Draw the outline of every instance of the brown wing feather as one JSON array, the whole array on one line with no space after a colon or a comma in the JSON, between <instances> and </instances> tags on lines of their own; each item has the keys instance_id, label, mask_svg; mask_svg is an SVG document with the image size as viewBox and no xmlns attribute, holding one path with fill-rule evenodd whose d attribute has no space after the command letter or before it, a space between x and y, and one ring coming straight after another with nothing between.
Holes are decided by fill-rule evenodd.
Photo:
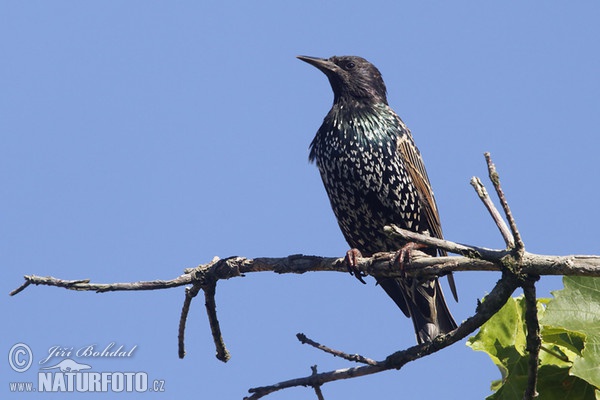
<instances>
[{"instance_id":1,"label":"brown wing feather","mask_svg":"<svg viewBox=\"0 0 600 400\"><path fill-rule=\"evenodd\" d=\"M429 227L429 234L434 237L443 239L443 236L440 219L436 203L429 179L421 156L419 151L414 144L410 131L406 127L400 119L400 122L406 131L406 135L402 136L398 142L398 149L402 156L405 162L405 166L419 194L425 217ZM448 274L448 280L454 298L458 302L458 296L454 279L452 274ZM444 250L438 250L441 256L446 256L447 252Z\"/></svg>"}]
</instances>

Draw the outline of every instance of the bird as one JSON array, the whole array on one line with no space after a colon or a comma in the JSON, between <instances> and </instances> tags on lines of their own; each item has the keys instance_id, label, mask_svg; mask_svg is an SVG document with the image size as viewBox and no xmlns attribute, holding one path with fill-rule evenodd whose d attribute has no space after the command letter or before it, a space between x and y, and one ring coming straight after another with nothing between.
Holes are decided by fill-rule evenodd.
<instances>
[{"instance_id":1,"label":"bird","mask_svg":"<svg viewBox=\"0 0 600 400\"><path fill-rule=\"evenodd\" d=\"M389 235L384 231L384 226L393 224L401 228L443 239L440 219L432 188L420 153L407 126L388 104L386 87L380 72L372 63L359 56L335 56L328 58L296 56L301 60L317 68L327 76L334 95L333 105L323 121L309 147L309 161L316 163L339 226L345 239L351 248L347 253L345 260L351 273L365 283L356 266L357 258L381 252L395 252L402 268L404 256L420 246ZM436 337L454 330L457 325L447 306L438 278L420 280L401 273L401 277L381 277L375 279L406 316L412 319L418 344L429 342ZM424 252L432 256L447 254L434 248L422 248ZM454 279L449 275L450 286L455 299L458 300Z\"/></svg>"}]
</instances>

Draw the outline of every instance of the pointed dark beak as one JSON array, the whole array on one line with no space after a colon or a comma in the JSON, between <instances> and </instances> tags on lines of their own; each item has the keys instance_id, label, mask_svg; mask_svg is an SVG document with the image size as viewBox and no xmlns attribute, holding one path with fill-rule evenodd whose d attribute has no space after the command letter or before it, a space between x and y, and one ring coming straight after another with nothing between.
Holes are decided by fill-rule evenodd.
<instances>
[{"instance_id":1,"label":"pointed dark beak","mask_svg":"<svg viewBox=\"0 0 600 400\"><path fill-rule=\"evenodd\" d=\"M320 58L307 56L297 56L297 58L305 62L314 66L320 70L326 73L332 71L336 66L334 63L327 59Z\"/></svg>"}]
</instances>

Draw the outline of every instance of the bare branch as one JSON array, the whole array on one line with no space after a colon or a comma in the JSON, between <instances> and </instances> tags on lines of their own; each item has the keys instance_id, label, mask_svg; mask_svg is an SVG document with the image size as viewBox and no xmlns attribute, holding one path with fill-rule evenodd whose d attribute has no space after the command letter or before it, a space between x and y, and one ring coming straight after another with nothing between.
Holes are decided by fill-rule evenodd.
<instances>
[{"instance_id":1,"label":"bare branch","mask_svg":"<svg viewBox=\"0 0 600 400\"><path fill-rule=\"evenodd\" d=\"M254 272L301 273L326 271L347 273L343 258L292 255L288 257L278 258L261 258L251 259L240 257L235 257L219 260L218 267L213 262L187 269L185 274L170 280L160 280L125 283L90 283L89 279L68 281L56 278L33 275L24 275L25 283L9 294L15 295L31 284L59 287L80 291L96 291L100 293L115 291L165 289L193 284L196 278L193 272L200 271L219 280ZM415 277L431 277L459 271L501 271L502 267L498 263L507 251L485 249L473 246L465 246L467 253L482 252L490 257L490 261L466 257L431 257L417 251L413 252L410 262L405 265L404 274ZM529 274L546 275L594 276L600 276L600 256L592 255L577 255L559 256L524 253L522 261L521 272ZM396 253L376 253L373 257L359 259L357 268L371 276L380 277L399 277L403 272L390 268L390 262ZM421 235L395 228L415 242L439 243L439 239L435 239L425 235ZM237 275L232 275L232 271L237 271ZM442 244L451 242L441 240Z\"/></svg>"},{"instance_id":2,"label":"bare branch","mask_svg":"<svg viewBox=\"0 0 600 400\"><path fill-rule=\"evenodd\" d=\"M529 275L521 286L523 288L526 305L525 320L527 328L527 333L526 340L527 344L526 348L529 353L528 376L528 382L526 390L523 397L524 400L528 400L533 399L538 396L536 388L537 384L539 355L541 344L540 328L538 318L535 282L540 278L532 275Z\"/></svg>"},{"instance_id":3,"label":"bare branch","mask_svg":"<svg viewBox=\"0 0 600 400\"><path fill-rule=\"evenodd\" d=\"M19 293L28 287L31 283L31 282L32 281L26 280L23 284L14 290L9 293L10 296L13 296ZM25 279L27 279L27 276L25 276Z\"/></svg>"},{"instance_id":4,"label":"bare branch","mask_svg":"<svg viewBox=\"0 0 600 400\"><path fill-rule=\"evenodd\" d=\"M409 230L402 229L394 225L384 227L384 229L389 235L398 236L405 240L405 241L423 244L429 247L434 247L442 249L452 253L459 254L471 258L477 258L492 261L497 261L509 253L505 250L494 250L480 247L461 244L413 232Z\"/></svg>"},{"instance_id":5,"label":"bare branch","mask_svg":"<svg viewBox=\"0 0 600 400\"><path fill-rule=\"evenodd\" d=\"M500 180L494 164L492 161L490 153L486 152L484 155L488 166L489 176L490 180L491 180L496 191L512 232L515 242L514 250L519 254L523 253L525 247L517 227L513 216L500 183Z\"/></svg>"},{"instance_id":6,"label":"bare branch","mask_svg":"<svg viewBox=\"0 0 600 400\"><path fill-rule=\"evenodd\" d=\"M505 303L519 285L518 281L514 275L506 274L497 283L495 287L480 305L475 315L469 318L456 329L448 334L437 337L434 341L411 347L405 350L394 353L387 357L384 361L378 362L374 365L367 365L358 367L342 369L311 375L304 377L281 382L272 385L248 389L252 396L244 399L258 399L276 391L292 387L321 385L328 382L368 375L391 369L399 369L407 363L438 351L459 341L477 329L497 312Z\"/></svg>"},{"instance_id":7,"label":"bare branch","mask_svg":"<svg viewBox=\"0 0 600 400\"><path fill-rule=\"evenodd\" d=\"M323 394L321 390L321 385L316 385L318 386L314 386L314 390L318 400L324 400L324 398ZM312 374L315 375L318 373L317 369L317 365L313 365L315 366L311 366Z\"/></svg>"},{"instance_id":8,"label":"bare branch","mask_svg":"<svg viewBox=\"0 0 600 400\"><path fill-rule=\"evenodd\" d=\"M183 359L185 356L185 330L187 319L192 300L198 293L200 289L200 286L196 285L195 286L186 288L185 293L185 297L181 313L180 318L178 333L178 354L180 359Z\"/></svg>"},{"instance_id":9,"label":"bare branch","mask_svg":"<svg viewBox=\"0 0 600 400\"><path fill-rule=\"evenodd\" d=\"M302 333L298 333L297 336L298 340L303 344L307 344L318 349L335 356L343 358L349 361L361 363L369 365L375 365L378 363L373 360L363 356L356 354L351 355L338 350L332 349L319 343L312 340Z\"/></svg>"},{"instance_id":10,"label":"bare branch","mask_svg":"<svg viewBox=\"0 0 600 400\"><path fill-rule=\"evenodd\" d=\"M166 281L162 280L146 281L123 283L113 283L109 284L99 283L90 283L90 279L72 280L67 280L51 277L44 277L33 275L27 275L23 277L27 282L17 289L11 292L10 295L15 295L21 291L30 284L60 287L71 290L82 291L94 291L101 293L115 291L128 291L165 289L175 287L183 286L192 283L192 277L188 274L184 274L174 279Z\"/></svg>"},{"instance_id":11,"label":"bare branch","mask_svg":"<svg viewBox=\"0 0 600 400\"><path fill-rule=\"evenodd\" d=\"M205 296L205 305L211 329L211 332L216 349L216 358L226 363L230 358L230 354L226 348L222 336L219 322L217 318L215 295L216 289L216 281L214 281L202 286Z\"/></svg>"},{"instance_id":12,"label":"bare branch","mask_svg":"<svg viewBox=\"0 0 600 400\"><path fill-rule=\"evenodd\" d=\"M481 181L479 177L473 177L470 182L473 187L492 217L500 231L505 243L508 248L512 248L515 246L513 237L507 225L492 201L485 187Z\"/></svg>"},{"instance_id":13,"label":"bare branch","mask_svg":"<svg viewBox=\"0 0 600 400\"><path fill-rule=\"evenodd\" d=\"M304 386L310 386L312 387L319 386L325 383L345 379L353 378L373 374L389 369L381 365L369 365L357 367L340 369L332 371L310 375L306 377L294 379L267 386L252 388L248 390L252 395L243 399L251 400L258 399L276 391L293 387Z\"/></svg>"}]
</instances>

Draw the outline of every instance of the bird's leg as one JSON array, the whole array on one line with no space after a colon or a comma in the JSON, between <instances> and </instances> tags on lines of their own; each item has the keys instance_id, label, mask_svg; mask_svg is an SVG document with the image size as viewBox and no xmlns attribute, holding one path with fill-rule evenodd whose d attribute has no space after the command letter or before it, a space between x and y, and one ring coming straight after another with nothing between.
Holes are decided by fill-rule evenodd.
<instances>
[{"instance_id":1,"label":"bird's leg","mask_svg":"<svg viewBox=\"0 0 600 400\"><path fill-rule=\"evenodd\" d=\"M366 284L362 277L367 276L367 275L358 269L357 264L358 266L358 258L363 258L361 253L358 249L354 248L347 251L345 258L345 262L347 266L349 273L357 278L361 283Z\"/></svg>"},{"instance_id":2,"label":"bird's leg","mask_svg":"<svg viewBox=\"0 0 600 400\"><path fill-rule=\"evenodd\" d=\"M391 265L395 268L399 268L403 274L404 269L404 265L410 258L412 250L416 250L421 249L427 247L426 245L418 243L412 242L408 242L399 250L395 254L391 261Z\"/></svg>"}]
</instances>

